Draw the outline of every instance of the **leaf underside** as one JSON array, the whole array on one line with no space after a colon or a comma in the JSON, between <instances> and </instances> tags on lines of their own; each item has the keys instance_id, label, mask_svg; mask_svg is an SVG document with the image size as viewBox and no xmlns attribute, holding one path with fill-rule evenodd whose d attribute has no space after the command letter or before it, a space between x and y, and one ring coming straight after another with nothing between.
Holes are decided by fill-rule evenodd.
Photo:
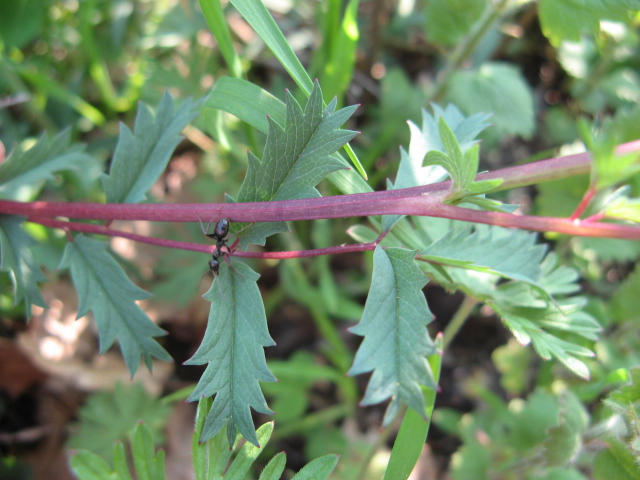
<instances>
[{"instance_id":1,"label":"leaf underside","mask_svg":"<svg viewBox=\"0 0 640 480\"><path fill-rule=\"evenodd\" d=\"M217 275L210 289L203 297L212 302L206 331L202 343L192 358L185 363L191 365L209 364L189 400L194 401L203 396L217 395L205 422L201 442L211 438L226 425L229 444L233 445L237 430L250 442L257 446L258 442L253 425L250 408L265 414L273 413L268 407L259 385L260 381L277 381L266 366L264 347L275 345L268 332L263 303L256 282L260 276L244 263L236 262L231 265L222 261Z\"/></svg>"},{"instance_id":2,"label":"leaf underside","mask_svg":"<svg viewBox=\"0 0 640 480\"><path fill-rule=\"evenodd\" d=\"M148 299L151 295L132 283L116 260L107 251L107 243L80 235L67 245L59 268L69 268L79 296L78 319L92 310L98 327L100 342L100 354L104 354L117 338L119 342L124 358L131 375L137 371L141 355L150 371L152 357L171 362L171 357L157 342L153 337L165 335L165 331L152 322L140 307L136 304L136 300Z\"/></svg>"},{"instance_id":3,"label":"leaf underside","mask_svg":"<svg viewBox=\"0 0 640 480\"><path fill-rule=\"evenodd\" d=\"M426 357L436 352L435 345L429 337L426 327L433 319L422 290L428 281L415 264L415 252L398 248L383 249L379 245L375 251L372 283L361 321L349 331L365 337L357 352L353 365L347 374L354 375L374 371L361 405L370 405L392 398L384 417L384 425L389 424L399 411L401 404L405 404L418 412L421 416L426 417L425 404L421 386L436 388L435 382Z\"/></svg>"}]
</instances>

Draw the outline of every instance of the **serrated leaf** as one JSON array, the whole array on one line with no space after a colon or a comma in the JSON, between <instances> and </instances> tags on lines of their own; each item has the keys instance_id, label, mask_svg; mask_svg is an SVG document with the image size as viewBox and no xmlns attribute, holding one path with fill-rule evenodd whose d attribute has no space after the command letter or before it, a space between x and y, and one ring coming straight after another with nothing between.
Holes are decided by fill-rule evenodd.
<instances>
[{"instance_id":1,"label":"serrated leaf","mask_svg":"<svg viewBox=\"0 0 640 480\"><path fill-rule=\"evenodd\" d=\"M625 411L633 404L640 400L640 368L638 367L630 369L631 380L630 384L624 385L609 394L606 400L607 403L616 405L619 410Z\"/></svg>"},{"instance_id":2,"label":"serrated leaf","mask_svg":"<svg viewBox=\"0 0 640 480\"><path fill-rule=\"evenodd\" d=\"M532 344L539 355L546 360L555 358L572 371L583 378L589 379L589 372L587 366L575 356L593 357L594 353L584 347L559 338L543 329L540 320L541 311L537 309L511 308L492 302L487 302L499 315L505 324L512 332L521 345ZM564 328L571 331L571 328ZM579 329L576 333L580 333Z\"/></svg>"},{"instance_id":3,"label":"serrated leaf","mask_svg":"<svg viewBox=\"0 0 640 480\"><path fill-rule=\"evenodd\" d=\"M527 138L534 134L535 122L534 101L531 89L517 68L511 65L495 62L485 62L477 69L457 71L452 75L448 89L448 99L461 106L468 115L475 112L492 112L496 115L493 117L496 135L514 134Z\"/></svg>"},{"instance_id":4,"label":"serrated leaf","mask_svg":"<svg viewBox=\"0 0 640 480\"><path fill-rule=\"evenodd\" d=\"M607 443L607 448L599 452L594 459L593 464L593 476L594 480L640 480L640 470L637 464L637 460L624 443L619 440L614 438L610 438Z\"/></svg>"},{"instance_id":5,"label":"serrated leaf","mask_svg":"<svg viewBox=\"0 0 640 480\"><path fill-rule=\"evenodd\" d=\"M450 192L446 199L447 202L453 202L461 199L466 196L482 194L496 187L502 183L501 179L486 180L474 182L478 167L479 157L479 147L476 143L463 153L452 131L442 117L439 122L439 131L446 153L435 151L430 151L425 155L424 165L439 165L446 169L452 180Z\"/></svg>"},{"instance_id":6,"label":"serrated leaf","mask_svg":"<svg viewBox=\"0 0 640 480\"><path fill-rule=\"evenodd\" d=\"M472 229L471 227L449 230L444 236L423 250L418 254L423 258L447 265L461 266L466 268L499 275L508 278L525 281L536 285L541 276L541 263L547 249L545 245L536 244L536 235L529 232L496 227ZM453 262L463 262L457 264Z\"/></svg>"},{"instance_id":7,"label":"serrated leaf","mask_svg":"<svg viewBox=\"0 0 640 480\"><path fill-rule=\"evenodd\" d=\"M266 366L263 347L275 345L268 333L264 308L256 280L260 276L244 263L236 262L231 266L222 261L217 276L204 298L212 302L206 331L202 343L192 358L185 363L191 365L209 364L188 401L198 400L202 396L216 396L205 422L201 442L210 439L226 425L229 445L234 443L237 430L251 443L258 446L258 441L253 425L250 408L265 414L273 413L268 407L259 386L259 381L277 381Z\"/></svg>"},{"instance_id":8,"label":"serrated leaf","mask_svg":"<svg viewBox=\"0 0 640 480\"><path fill-rule=\"evenodd\" d=\"M91 395L80 411L80 429L69 440L66 448L85 448L106 458L111 451L116 440L126 441L131 433L140 421L144 421L155 435L159 437L171 410L170 406L164 404L158 399L148 394L140 383L134 383L126 387L120 383L116 383L114 391L100 392Z\"/></svg>"},{"instance_id":9,"label":"serrated leaf","mask_svg":"<svg viewBox=\"0 0 640 480\"><path fill-rule=\"evenodd\" d=\"M133 132L122 123L118 141L108 175L103 174L102 179L108 203L136 203L146 199L146 193L164 171L176 146L182 138L180 134L184 127L197 115L201 103L186 99L175 111L173 99L166 91L154 116L147 106L141 103L139 105Z\"/></svg>"},{"instance_id":10,"label":"serrated leaf","mask_svg":"<svg viewBox=\"0 0 640 480\"><path fill-rule=\"evenodd\" d=\"M71 145L71 130L67 129L56 136L52 137L46 133L42 135L35 145L25 151L17 146L0 166L0 193L11 196L20 186L31 185L40 181L51 179L53 174L59 171L77 169L81 168L91 161L92 157L84 152L85 148L83 145Z\"/></svg>"},{"instance_id":11,"label":"serrated leaf","mask_svg":"<svg viewBox=\"0 0 640 480\"><path fill-rule=\"evenodd\" d=\"M113 257L106 250L109 244L80 235L67 245L59 268L69 268L80 299L78 319L92 310L98 327L100 342L100 354L104 354L117 337L124 357L131 376L137 371L141 355L150 370L152 357L170 362L171 357L153 338L167 333L152 322L136 303L136 300L149 298L150 294L133 284Z\"/></svg>"},{"instance_id":12,"label":"serrated leaf","mask_svg":"<svg viewBox=\"0 0 640 480\"><path fill-rule=\"evenodd\" d=\"M315 459L310 462L301 469L297 474L293 476L291 480L325 480L335 468L339 459L337 455L330 454Z\"/></svg>"},{"instance_id":13,"label":"serrated leaf","mask_svg":"<svg viewBox=\"0 0 640 480\"><path fill-rule=\"evenodd\" d=\"M562 40L568 40L579 41L581 32L594 35L599 31L600 20L609 20L626 22L628 18L628 9L640 9L640 0L539 0L539 14L540 22L543 33L555 47L559 46Z\"/></svg>"},{"instance_id":14,"label":"serrated leaf","mask_svg":"<svg viewBox=\"0 0 640 480\"><path fill-rule=\"evenodd\" d=\"M486 121L490 114L479 113L466 117L452 104L443 109L438 105L432 104L433 116L426 110L422 108L422 123L421 128L409 121L411 138L408 152L401 148L401 157L395 183L389 182L388 190L406 188L434 183L445 179L446 171L439 165L423 166L425 156L427 152L434 151L443 153L446 151L439 131L439 123L442 118L450 128L461 150L465 152L478 142L477 135L489 125ZM382 224L383 231L387 231L403 216L397 215L385 215Z\"/></svg>"},{"instance_id":15,"label":"serrated leaf","mask_svg":"<svg viewBox=\"0 0 640 480\"><path fill-rule=\"evenodd\" d=\"M32 304L47 308L36 282L45 282L46 278L35 263L29 247L36 243L21 227L23 217L0 215L0 270L9 272L14 289L14 306L24 299L27 319L31 317Z\"/></svg>"},{"instance_id":16,"label":"serrated leaf","mask_svg":"<svg viewBox=\"0 0 640 480\"><path fill-rule=\"evenodd\" d=\"M392 398L382 422L387 426L399 411L401 404L405 404L426 418L425 404L421 386L436 388L435 382L426 357L435 353L435 345L429 337L426 327L433 319L422 290L428 281L415 264L415 252L397 248L384 249L378 245L375 251L372 283L361 321L349 331L365 337L360 346L348 375L354 375L374 371L361 404L370 405Z\"/></svg>"},{"instance_id":17,"label":"serrated leaf","mask_svg":"<svg viewBox=\"0 0 640 480\"><path fill-rule=\"evenodd\" d=\"M269 118L269 130L262 160L249 152L249 164L247 174L238 194L238 202L262 202L316 197L321 196L315 187L329 173L346 168L344 163L331 155L355 136L356 132L340 129L355 110L356 106L348 107L335 111L336 104L335 100L323 109L322 93L319 85L316 81L304 111L290 92L286 92L286 110L284 126L278 125L273 119ZM283 221L250 226L243 234L241 240L242 249L251 243L263 245L267 236L259 230L268 228L272 231L286 231L286 225Z\"/></svg>"}]
</instances>

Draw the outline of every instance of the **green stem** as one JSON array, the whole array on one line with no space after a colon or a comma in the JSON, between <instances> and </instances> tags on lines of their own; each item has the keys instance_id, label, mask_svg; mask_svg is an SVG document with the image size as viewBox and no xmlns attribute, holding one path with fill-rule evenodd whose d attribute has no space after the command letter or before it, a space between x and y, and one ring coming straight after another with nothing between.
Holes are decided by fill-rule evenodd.
<instances>
[{"instance_id":1,"label":"green stem","mask_svg":"<svg viewBox=\"0 0 640 480\"><path fill-rule=\"evenodd\" d=\"M505 11L510 1L511 0L501 0L498 4L489 8L466 37L460 42L449 58L444 69L440 74L432 96L432 101L436 102L440 101L444 93L445 88L454 72L458 71L465 60L470 56L489 29Z\"/></svg>"},{"instance_id":2,"label":"green stem","mask_svg":"<svg viewBox=\"0 0 640 480\"><path fill-rule=\"evenodd\" d=\"M459 308L452 319L447 326L443 334L443 348L448 347L451 342L469 316L475 306L478 302L477 300L469 296L465 296L465 297Z\"/></svg>"}]
</instances>

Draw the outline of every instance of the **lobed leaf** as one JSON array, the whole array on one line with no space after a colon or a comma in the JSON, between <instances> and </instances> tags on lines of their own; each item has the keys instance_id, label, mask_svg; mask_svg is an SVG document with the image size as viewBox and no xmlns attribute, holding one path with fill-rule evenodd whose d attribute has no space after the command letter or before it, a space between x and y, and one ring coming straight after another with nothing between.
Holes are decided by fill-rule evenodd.
<instances>
[{"instance_id":1,"label":"lobed leaf","mask_svg":"<svg viewBox=\"0 0 640 480\"><path fill-rule=\"evenodd\" d=\"M263 347L275 345L268 333L264 308L256 280L260 276L244 263L236 262L231 266L222 261L217 277L204 297L212 302L206 331L202 343L192 358L185 363L191 365L209 364L188 401L216 395L214 402L204 424L201 441L209 440L226 425L229 445L233 445L238 430L251 444L259 446L249 408L265 414L273 413L268 407L259 386L259 381L277 381L266 365Z\"/></svg>"},{"instance_id":2,"label":"lobed leaf","mask_svg":"<svg viewBox=\"0 0 640 480\"><path fill-rule=\"evenodd\" d=\"M151 358L155 357L162 360L170 361L171 357L157 342L153 337L164 335L164 330L154 324L137 304L136 300L149 298L150 294L133 284L116 261L107 251L107 243L95 240L78 234L67 246L60 264L60 268L69 268L80 299L78 319L92 310L97 324L100 340L100 354L104 354L118 337L124 358L131 375L135 373L139 365L141 355L149 369L151 369Z\"/></svg>"},{"instance_id":3,"label":"lobed leaf","mask_svg":"<svg viewBox=\"0 0 640 480\"><path fill-rule=\"evenodd\" d=\"M31 253L30 246L36 243L21 227L24 218L15 216L0 215L0 270L10 272L10 276L14 289L14 306L21 301L25 301L26 314L27 318L31 318L31 309L34 304L45 308L47 307L36 282L45 282L46 278L36 264Z\"/></svg>"},{"instance_id":4,"label":"lobed leaf","mask_svg":"<svg viewBox=\"0 0 640 480\"><path fill-rule=\"evenodd\" d=\"M338 128L352 115L356 105L335 111L335 100L323 109L322 91L316 81L304 111L289 91L286 95L285 123L281 126L269 117L269 130L262 161L249 152L249 164L247 174L238 194L238 202L260 202L317 197L321 195L314 187L328 174L337 170L347 168L344 163L332 155L357 134L355 132ZM279 231L287 231L285 222L270 222L250 226L243 234L241 240L242 249L251 243L264 245L266 235Z\"/></svg>"},{"instance_id":5,"label":"lobed leaf","mask_svg":"<svg viewBox=\"0 0 640 480\"><path fill-rule=\"evenodd\" d=\"M84 145L71 145L71 130L68 129L53 137L45 133L40 138L32 147L25 151L17 146L0 166L0 193L8 196L13 195L18 188L26 185L31 186L37 182L50 179L55 172L66 170L75 170L85 167L93 158L86 153Z\"/></svg>"},{"instance_id":6,"label":"lobed leaf","mask_svg":"<svg viewBox=\"0 0 640 480\"><path fill-rule=\"evenodd\" d=\"M392 398L384 417L384 425L389 424L399 411L401 403L407 405L426 418L425 403L421 386L436 388L432 372L426 357L435 353L436 349L427 332L426 325L432 321L433 317L429 310L422 291L427 281L414 262L415 252L397 248L384 249L378 245L375 251L372 283L361 321L349 331L365 337L360 346L348 375L354 375L374 371L361 405L370 405Z\"/></svg>"},{"instance_id":7,"label":"lobed leaf","mask_svg":"<svg viewBox=\"0 0 640 480\"><path fill-rule=\"evenodd\" d=\"M536 235L529 232L497 227L481 228L464 227L450 230L442 237L424 249L419 253L419 257L446 265L458 266L483 272L496 274L508 278L525 281L537 285L541 275L541 264L547 249L545 245L536 244Z\"/></svg>"},{"instance_id":8,"label":"lobed leaf","mask_svg":"<svg viewBox=\"0 0 640 480\"><path fill-rule=\"evenodd\" d=\"M180 134L183 129L197 114L201 102L186 100L176 110L170 93L165 92L154 117L148 108L140 102L133 132L123 123L109 171L109 175L103 174L102 179L108 203L135 203L145 200L145 194L165 170L173 151L182 138Z\"/></svg>"}]
</instances>

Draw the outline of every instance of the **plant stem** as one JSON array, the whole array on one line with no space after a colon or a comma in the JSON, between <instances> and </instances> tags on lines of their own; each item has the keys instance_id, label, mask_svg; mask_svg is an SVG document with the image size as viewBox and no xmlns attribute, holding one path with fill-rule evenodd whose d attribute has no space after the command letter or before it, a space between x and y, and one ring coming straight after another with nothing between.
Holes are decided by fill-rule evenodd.
<instances>
[{"instance_id":1,"label":"plant stem","mask_svg":"<svg viewBox=\"0 0 640 480\"><path fill-rule=\"evenodd\" d=\"M443 336L443 348L446 349L449 345L469 316L475 306L477 305L478 301L470 296L465 295L465 297L463 301L453 317L445 329Z\"/></svg>"},{"instance_id":2,"label":"plant stem","mask_svg":"<svg viewBox=\"0 0 640 480\"><path fill-rule=\"evenodd\" d=\"M515 215L506 213L471 210L442 203L450 186L450 181L435 184L396 190L294 200L250 203L210 204L112 204L49 202L32 202L26 203L0 199L0 213L26 216L39 223L43 223L43 217L58 217L112 220L141 220L175 222L196 222L203 218L215 219L226 218L234 222L285 221L393 214L441 217L471 222L537 231L547 231L579 236L634 239L640 240L640 228L621 224L602 223L586 220L556 218ZM493 191L588 173L590 168L588 152L566 157L554 158L521 166L511 167L478 175L477 180L501 178L504 182ZM55 227L113 235L111 231L96 231L97 225L67 223ZM640 140L618 146L617 153L622 154L640 150ZM329 250L321 249L323 253L333 253ZM289 258L284 256L272 258Z\"/></svg>"}]
</instances>

